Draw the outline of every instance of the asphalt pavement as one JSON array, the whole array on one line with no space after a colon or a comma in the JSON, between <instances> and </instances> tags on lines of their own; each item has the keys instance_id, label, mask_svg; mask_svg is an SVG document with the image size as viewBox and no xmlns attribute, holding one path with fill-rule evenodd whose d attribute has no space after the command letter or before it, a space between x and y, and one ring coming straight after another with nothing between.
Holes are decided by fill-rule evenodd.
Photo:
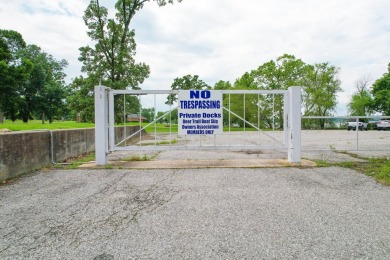
<instances>
[{"instance_id":1,"label":"asphalt pavement","mask_svg":"<svg viewBox=\"0 0 390 260\"><path fill-rule=\"evenodd\" d=\"M171 168L163 169L44 169L24 176L0 187L0 259L321 259L390 259L390 188L377 183L370 177L349 169L338 167L289 167L257 168L225 167ZM269 158L285 158L286 154L278 151L186 151L164 151L147 154L157 160L188 160L189 155L194 161L212 157L216 160L249 160ZM304 151L303 158L335 162L361 160L348 154L331 151ZM129 155L124 152L116 152L109 157L114 161ZM386 156L386 152L379 154L373 152L372 156Z\"/></svg>"}]
</instances>

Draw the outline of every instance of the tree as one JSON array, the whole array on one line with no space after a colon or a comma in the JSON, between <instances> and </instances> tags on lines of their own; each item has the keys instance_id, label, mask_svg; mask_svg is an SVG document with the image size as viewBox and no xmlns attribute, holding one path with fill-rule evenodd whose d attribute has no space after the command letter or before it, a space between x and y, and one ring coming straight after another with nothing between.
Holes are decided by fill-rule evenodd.
<instances>
[{"instance_id":1,"label":"tree","mask_svg":"<svg viewBox=\"0 0 390 260\"><path fill-rule=\"evenodd\" d=\"M0 111L4 111L2 112L14 122L18 117L19 105L21 101L20 93L22 88L26 83L33 68L33 65L31 61L21 56L21 51L27 46L21 34L15 31L9 30L0 30L0 107Z\"/></svg>"},{"instance_id":2,"label":"tree","mask_svg":"<svg viewBox=\"0 0 390 260\"><path fill-rule=\"evenodd\" d=\"M213 88L215 90L227 90L232 88L232 86L230 82L229 81L225 81L221 80L216 83L215 84Z\"/></svg>"},{"instance_id":3,"label":"tree","mask_svg":"<svg viewBox=\"0 0 390 260\"><path fill-rule=\"evenodd\" d=\"M108 19L108 13L107 8L99 5L99 0L92 0L85 11L83 19L88 28L87 35L96 43L94 47L87 46L79 48L81 53L79 60L83 63L82 72L86 72L89 76L95 78L96 82L103 81L110 87L114 89L125 89L129 86L134 87L141 83L149 74L149 67L144 64L135 64L134 56L136 48L134 37L135 33L134 30L130 30L129 24L136 11L143 7L143 1L119 0L115 6L117 11L115 15L115 19Z\"/></svg>"},{"instance_id":4,"label":"tree","mask_svg":"<svg viewBox=\"0 0 390 260\"><path fill-rule=\"evenodd\" d=\"M283 56L279 57L274 61L272 60L263 64L251 72L251 74L258 89L263 90L285 90L291 86L301 85L302 80L305 75L306 64L301 60L292 55L284 54ZM283 125L283 97L280 95L261 95L260 97L262 122L263 121L270 127L277 127L281 128Z\"/></svg>"},{"instance_id":5,"label":"tree","mask_svg":"<svg viewBox=\"0 0 390 260\"><path fill-rule=\"evenodd\" d=\"M348 110L350 115L353 116L365 116L370 115L372 111L371 106L372 108L372 99L371 95L369 91L365 91L361 93L355 93L352 95L350 103L348 105Z\"/></svg>"},{"instance_id":6,"label":"tree","mask_svg":"<svg viewBox=\"0 0 390 260\"><path fill-rule=\"evenodd\" d=\"M232 89L233 87L229 81L225 81L221 80L216 83L215 84L213 88L215 90L225 90ZM224 125L229 125L229 123L232 122L232 117L229 117L229 112L224 109L223 112L223 121ZM229 99L227 95L224 95L223 98L223 106L226 108L230 107L229 106ZM233 119L236 119L234 116ZM230 118L230 122L229 121Z\"/></svg>"},{"instance_id":7,"label":"tree","mask_svg":"<svg viewBox=\"0 0 390 260\"><path fill-rule=\"evenodd\" d=\"M324 63L318 63L314 65L310 65L306 67L306 73L302 83L303 87L302 101L303 115L308 116L328 116L332 112L333 112L337 104L337 96L336 94L342 90L340 86L341 82L338 78L339 68L333 66L326 62ZM321 129L324 129L325 125L325 119L320 119L313 122L317 122Z\"/></svg>"},{"instance_id":8,"label":"tree","mask_svg":"<svg viewBox=\"0 0 390 260\"><path fill-rule=\"evenodd\" d=\"M155 108L153 107L151 108L142 108L141 111L141 115L146 118L146 121L149 122L153 122L155 118Z\"/></svg>"},{"instance_id":9,"label":"tree","mask_svg":"<svg viewBox=\"0 0 390 260\"><path fill-rule=\"evenodd\" d=\"M96 43L94 47L86 46L80 48L80 56L79 60L83 63L82 72L86 72L92 84L87 84L79 86L81 88L89 88L81 91L86 92L93 91L93 86L97 85L100 83L113 89L125 89L130 88L135 89L149 76L150 72L149 66L143 63L135 63L134 56L136 52L136 44L134 39L135 31L129 28L131 21L137 11L141 10L146 2L150 2L151 0L118 0L115 5L116 10L115 19L108 18L108 9L100 5L99 0L91 0L84 14L84 19L85 23L88 28L87 35ZM160 6L175 2L173 0L152 0ZM115 102L115 106L116 111L120 111L120 103ZM82 110L90 110L90 108L82 107ZM138 99L132 99L135 103ZM120 98L116 98L116 102ZM181 2L181 0L176 1Z\"/></svg>"},{"instance_id":10,"label":"tree","mask_svg":"<svg viewBox=\"0 0 390 260\"><path fill-rule=\"evenodd\" d=\"M194 75L194 76L190 75L186 75L180 78L175 78L173 84L172 82L171 89L174 90L204 90L212 88L204 82L205 81L200 80L198 75ZM169 94L167 98L166 104L171 105L177 101L177 95L175 94Z\"/></svg>"},{"instance_id":11,"label":"tree","mask_svg":"<svg viewBox=\"0 0 390 260\"><path fill-rule=\"evenodd\" d=\"M380 112L384 115L390 115L390 64L389 62L388 72L384 74L381 78L377 79L373 85L372 89L373 99L373 109L376 111Z\"/></svg>"},{"instance_id":12,"label":"tree","mask_svg":"<svg viewBox=\"0 0 390 260\"><path fill-rule=\"evenodd\" d=\"M355 87L358 94L362 94L364 92L369 91L369 85L371 84L372 80L371 76L367 75L366 75L364 76L363 76L355 82Z\"/></svg>"},{"instance_id":13,"label":"tree","mask_svg":"<svg viewBox=\"0 0 390 260\"><path fill-rule=\"evenodd\" d=\"M22 50L21 55L33 63L33 69L30 74L28 80L20 90L19 112L23 122L28 122L29 119L34 112L39 112L42 116L42 121L43 123L46 115L49 119L50 124L53 120L53 116L57 114L65 105L64 101L66 94L64 77L66 76L63 71L68 64L66 60L57 61L52 55L45 52L39 47L35 45L29 45L24 49Z\"/></svg>"},{"instance_id":14,"label":"tree","mask_svg":"<svg viewBox=\"0 0 390 260\"><path fill-rule=\"evenodd\" d=\"M372 107L372 98L369 86L371 79L369 76L364 76L355 82L355 84L356 92L352 95L350 103L348 104L348 108L350 115L355 116L366 116L372 113L373 112Z\"/></svg>"},{"instance_id":15,"label":"tree","mask_svg":"<svg viewBox=\"0 0 390 260\"><path fill-rule=\"evenodd\" d=\"M334 110L337 103L336 96L337 92L341 91L340 82L337 77L340 69L327 63L322 63L311 65L306 63L292 55L286 54L276 59L265 63L249 73L247 72L235 82L233 89L248 89L271 90L285 90L291 86L302 86L302 108L304 115L319 116L329 115ZM267 127L283 127L283 95L269 94L267 95L246 95L245 99L246 109L245 120L253 121L259 117L257 107L260 107L260 112L261 122ZM305 121L304 127L313 123L324 129L324 120L311 121ZM244 102L243 98L237 97L242 100L240 103Z\"/></svg>"},{"instance_id":16,"label":"tree","mask_svg":"<svg viewBox=\"0 0 390 260\"><path fill-rule=\"evenodd\" d=\"M159 118L157 121L157 123L162 123L160 124L165 123L166 123L166 121L164 117L162 116L166 113L162 111L158 111L157 114L157 118Z\"/></svg>"},{"instance_id":17,"label":"tree","mask_svg":"<svg viewBox=\"0 0 390 260\"><path fill-rule=\"evenodd\" d=\"M67 98L67 102L70 109L71 110L70 115L74 120L79 112L81 117L82 121L87 122L94 122L94 94L93 90L95 84L92 78L89 77L85 78L82 76L75 78L68 87L69 91Z\"/></svg>"},{"instance_id":18,"label":"tree","mask_svg":"<svg viewBox=\"0 0 390 260\"><path fill-rule=\"evenodd\" d=\"M258 95L251 95L235 94L233 95L228 95L224 97L224 106L230 109L231 112L230 117L230 123L244 127L245 121L249 122L253 124L257 121L257 114L258 108L257 104L258 100ZM232 89L237 90L245 90L258 89L253 74L246 72L241 77L236 80ZM224 122L229 122L229 114L224 113ZM235 116L234 114L238 115L239 117ZM243 105L245 104L245 110Z\"/></svg>"},{"instance_id":19,"label":"tree","mask_svg":"<svg viewBox=\"0 0 390 260\"><path fill-rule=\"evenodd\" d=\"M48 115L51 122L52 116L59 112L63 105L65 95L64 90L64 76L63 70L67 63L65 60L59 61L55 60L52 56L42 51L41 48L35 45L26 45L22 37L19 33L14 31L0 30L0 73L2 76L0 79L0 107L11 120L15 120L20 117L24 122L28 122L32 115L38 112Z\"/></svg>"}]
</instances>

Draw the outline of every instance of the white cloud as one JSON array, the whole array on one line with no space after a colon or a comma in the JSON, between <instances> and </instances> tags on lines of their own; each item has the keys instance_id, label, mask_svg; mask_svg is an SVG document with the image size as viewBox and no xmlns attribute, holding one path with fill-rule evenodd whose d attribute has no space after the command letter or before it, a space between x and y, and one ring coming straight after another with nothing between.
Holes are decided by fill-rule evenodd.
<instances>
[{"instance_id":1,"label":"white cloud","mask_svg":"<svg viewBox=\"0 0 390 260\"><path fill-rule=\"evenodd\" d=\"M390 59L390 17L388 13L390 2L386 0L330 0L326 1L314 0L247 0L243 1L229 0L185 0L181 3L159 8L156 3L146 3L144 7L136 16L132 23L136 30L137 50L136 61L148 63L151 68L151 75L142 86L147 89L160 88L168 89L175 78L190 74L197 74L211 86L219 80L228 80L232 82L245 72L256 68L263 63L287 53L292 54L308 63L328 62L341 68L340 77L344 92L339 94L340 111L345 111L345 106L354 90L353 85L358 78L369 74L374 80L385 73ZM27 42L36 44L59 59L65 58L71 63L67 71L70 79L80 74L80 64L77 59L79 55L78 48L89 43L82 17L89 0L16 0L12 1L0 0L0 29L12 29L21 33ZM109 8L112 17L115 0L101 0L101 4Z\"/></svg>"}]
</instances>

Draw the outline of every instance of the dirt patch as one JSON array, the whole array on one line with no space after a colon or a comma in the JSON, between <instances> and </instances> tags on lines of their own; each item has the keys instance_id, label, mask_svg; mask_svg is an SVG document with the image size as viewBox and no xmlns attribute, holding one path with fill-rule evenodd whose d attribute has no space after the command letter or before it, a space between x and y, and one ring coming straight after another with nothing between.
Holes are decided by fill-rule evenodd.
<instances>
[{"instance_id":1,"label":"dirt patch","mask_svg":"<svg viewBox=\"0 0 390 260\"><path fill-rule=\"evenodd\" d=\"M139 145L140 141L140 139L139 135L136 135L131 138L129 138L125 141L127 142L124 142L119 146L125 146L125 143L126 143L126 146L135 146ZM153 136L148 133L142 133L142 141L149 140L154 140L154 136Z\"/></svg>"},{"instance_id":2,"label":"dirt patch","mask_svg":"<svg viewBox=\"0 0 390 260\"><path fill-rule=\"evenodd\" d=\"M5 133L7 133L12 132L12 131L6 128L2 128L4 129L0 129L0 134Z\"/></svg>"},{"instance_id":3,"label":"dirt patch","mask_svg":"<svg viewBox=\"0 0 390 260\"><path fill-rule=\"evenodd\" d=\"M260 150L241 150L239 151L234 151L237 153L250 154L248 155L255 154L264 154L264 152Z\"/></svg>"}]
</instances>

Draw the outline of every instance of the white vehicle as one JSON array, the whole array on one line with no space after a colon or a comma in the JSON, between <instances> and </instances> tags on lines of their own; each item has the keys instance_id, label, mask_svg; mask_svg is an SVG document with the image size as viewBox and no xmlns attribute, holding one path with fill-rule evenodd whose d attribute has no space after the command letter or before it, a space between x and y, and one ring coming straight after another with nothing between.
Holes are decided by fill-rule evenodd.
<instances>
[{"instance_id":1,"label":"white vehicle","mask_svg":"<svg viewBox=\"0 0 390 260\"><path fill-rule=\"evenodd\" d=\"M347 124L347 129L349 132L352 128L352 130L356 130L356 126L358 123L358 129L361 130L366 130L367 132L368 128L368 123L362 122L363 121L356 122L356 120L351 119Z\"/></svg>"},{"instance_id":2,"label":"white vehicle","mask_svg":"<svg viewBox=\"0 0 390 260\"><path fill-rule=\"evenodd\" d=\"M380 130L390 130L390 120L382 120L378 122L377 123L377 128L378 132Z\"/></svg>"}]
</instances>

